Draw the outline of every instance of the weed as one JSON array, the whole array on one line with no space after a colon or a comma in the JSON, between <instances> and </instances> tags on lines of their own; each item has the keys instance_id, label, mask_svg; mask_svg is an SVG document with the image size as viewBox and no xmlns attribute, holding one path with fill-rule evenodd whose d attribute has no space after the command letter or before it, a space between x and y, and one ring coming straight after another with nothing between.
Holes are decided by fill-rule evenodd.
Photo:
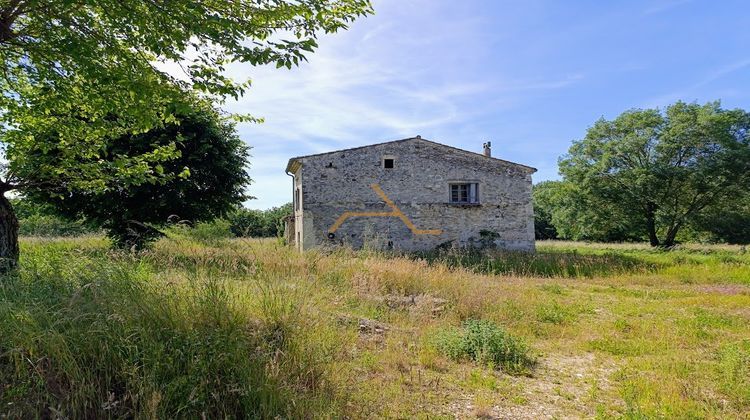
<instances>
[{"instance_id":1,"label":"weed","mask_svg":"<svg viewBox=\"0 0 750 420\"><path fill-rule=\"evenodd\" d=\"M564 287L559 284L553 283L546 283L539 286L539 288L543 291L553 294L558 295L562 295L566 294L566 289L565 291Z\"/></svg>"},{"instance_id":2,"label":"weed","mask_svg":"<svg viewBox=\"0 0 750 420\"><path fill-rule=\"evenodd\" d=\"M465 382L466 384L466 388L470 390L482 390L497 391L499 387L497 378L493 375L486 372L480 369L472 369L470 372L468 377Z\"/></svg>"},{"instance_id":3,"label":"weed","mask_svg":"<svg viewBox=\"0 0 750 420\"><path fill-rule=\"evenodd\" d=\"M454 360L468 359L494 367L501 368L505 371L512 374L528 374L536 362L535 357L531 355L528 346L521 340L511 335L494 323L484 320L467 320L461 328L450 328L440 332L435 338L435 345L442 353Z\"/></svg>"},{"instance_id":4,"label":"weed","mask_svg":"<svg viewBox=\"0 0 750 420\"><path fill-rule=\"evenodd\" d=\"M745 407L750 405L750 340L745 340L739 342L727 344L721 347L718 353L718 362L719 360L718 372L720 376L720 389L739 407Z\"/></svg>"},{"instance_id":5,"label":"weed","mask_svg":"<svg viewBox=\"0 0 750 420\"><path fill-rule=\"evenodd\" d=\"M561 324L569 322L575 319L576 315L570 308L560 305L557 301L553 301L550 303L546 303L542 304L537 307L536 315L538 321L553 324Z\"/></svg>"}]
</instances>

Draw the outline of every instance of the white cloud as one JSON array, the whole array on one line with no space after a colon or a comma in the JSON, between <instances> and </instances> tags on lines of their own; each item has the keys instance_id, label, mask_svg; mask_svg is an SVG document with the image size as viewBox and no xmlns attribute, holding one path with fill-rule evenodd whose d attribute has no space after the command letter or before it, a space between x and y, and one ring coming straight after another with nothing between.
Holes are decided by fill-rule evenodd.
<instances>
[{"instance_id":1,"label":"white cloud","mask_svg":"<svg viewBox=\"0 0 750 420\"><path fill-rule=\"evenodd\" d=\"M289 157L321 152L421 134L427 137L444 132L446 128L464 125L473 119L525 100L529 93L564 88L582 79L582 74L567 75L555 80L520 79L507 76L502 69L490 70L483 67L482 59L496 53L486 38L486 26L498 27L503 22L487 22L467 12L460 2L439 3L425 0L405 2L390 0L375 3L376 15L353 23L350 30L322 37L319 49L308 57L310 61L292 70L232 65L229 74L239 81L252 76L253 85L244 98L224 106L227 111L246 113L265 118L265 123L257 125L242 124L239 128L241 137L254 147L251 174L255 181L249 192L259 199L247 203L249 207L262 208L283 204L291 199L290 180L283 172ZM432 138L450 143L450 139Z\"/></svg>"}]
</instances>

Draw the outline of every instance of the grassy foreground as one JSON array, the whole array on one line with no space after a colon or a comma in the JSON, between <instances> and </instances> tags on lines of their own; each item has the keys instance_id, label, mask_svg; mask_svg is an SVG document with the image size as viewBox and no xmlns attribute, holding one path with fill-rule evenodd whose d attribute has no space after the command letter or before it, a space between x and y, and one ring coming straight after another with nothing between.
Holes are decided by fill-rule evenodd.
<instances>
[{"instance_id":1,"label":"grassy foreground","mask_svg":"<svg viewBox=\"0 0 750 420\"><path fill-rule=\"evenodd\" d=\"M0 417L291 417L506 417L747 418L750 414L750 254L740 247L688 247L672 252L655 251L642 246L539 242L536 256L512 254L437 254L397 257L364 252L297 253L270 240L199 241L164 239L150 251L137 256L108 250L106 242L96 237L58 240L23 239L21 271L16 276L0 279Z\"/></svg>"}]
</instances>

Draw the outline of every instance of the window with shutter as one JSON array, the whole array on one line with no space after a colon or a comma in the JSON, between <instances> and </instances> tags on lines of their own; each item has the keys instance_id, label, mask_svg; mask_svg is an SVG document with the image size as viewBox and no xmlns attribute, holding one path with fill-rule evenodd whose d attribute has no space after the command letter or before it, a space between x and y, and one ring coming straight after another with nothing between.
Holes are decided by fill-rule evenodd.
<instances>
[{"instance_id":1,"label":"window with shutter","mask_svg":"<svg viewBox=\"0 0 750 420\"><path fill-rule=\"evenodd\" d=\"M450 186L450 203L467 204L479 204L479 194L478 183L452 183Z\"/></svg>"}]
</instances>

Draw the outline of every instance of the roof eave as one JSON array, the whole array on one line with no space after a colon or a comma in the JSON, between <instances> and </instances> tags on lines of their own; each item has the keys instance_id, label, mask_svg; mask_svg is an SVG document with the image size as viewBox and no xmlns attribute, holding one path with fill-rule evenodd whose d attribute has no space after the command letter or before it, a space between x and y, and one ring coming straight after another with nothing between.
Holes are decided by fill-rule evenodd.
<instances>
[{"instance_id":1,"label":"roof eave","mask_svg":"<svg viewBox=\"0 0 750 420\"><path fill-rule=\"evenodd\" d=\"M293 174L297 172L297 170L301 167L302 163L300 159L301 158L295 157L289 159L285 172L289 174Z\"/></svg>"}]
</instances>

